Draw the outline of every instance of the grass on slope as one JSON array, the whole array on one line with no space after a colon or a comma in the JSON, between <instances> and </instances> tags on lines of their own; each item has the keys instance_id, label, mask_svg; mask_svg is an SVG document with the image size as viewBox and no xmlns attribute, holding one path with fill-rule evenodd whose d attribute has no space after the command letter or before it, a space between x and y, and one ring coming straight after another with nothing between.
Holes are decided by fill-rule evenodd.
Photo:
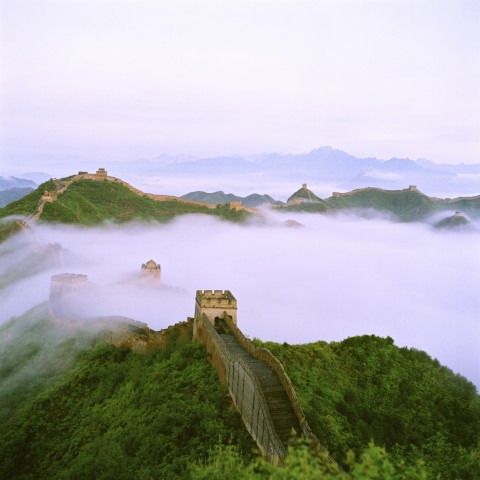
<instances>
[{"instance_id":1,"label":"grass on slope","mask_svg":"<svg viewBox=\"0 0 480 480\"><path fill-rule=\"evenodd\" d=\"M247 217L246 212L238 212L227 209L210 209L206 207L189 204L175 200L158 202L145 197L141 197L119 184L108 182L99 182L88 180L81 180L71 185L63 194L59 196L56 202L46 204L41 219L47 221L88 225L95 225L107 220L111 220L121 223L133 220L147 220L168 221L178 214L199 213L216 215L226 219L239 221Z\"/></svg>"},{"instance_id":2,"label":"grass on slope","mask_svg":"<svg viewBox=\"0 0 480 480\"><path fill-rule=\"evenodd\" d=\"M463 198L459 198L452 201L447 201L439 199L435 200L435 204L445 210L457 210L477 218L480 216L480 196L475 196L473 197Z\"/></svg>"},{"instance_id":3,"label":"grass on slope","mask_svg":"<svg viewBox=\"0 0 480 480\"><path fill-rule=\"evenodd\" d=\"M169 340L165 347L149 354L137 354L127 349L101 344L83 354L73 369L41 392L24 401L1 427L0 444L0 478L21 479L43 478L56 479L114 479L188 478L187 465L207 457L210 450L221 441L225 442L231 439L244 453L242 458L249 458L254 444L242 425L240 417L229 401L226 389L220 384L215 371L208 362L203 347L191 341L191 326L189 331L173 328L169 330Z\"/></svg>"},{"instance_id":4,"label":"grass on slope","mask_svg":"<svg viewBox=\"0 0 480 480\"><path fill-rule=\"evenodd\" d=\"M287 199L287 203L297 198L304 199L310 201L322 201L320 198L315 195L312 191L307 188L302 188L298 190Z\"/></svg>"},{"instance_id":5,"label":"grass on slope","mask_svg":"<svg viewBox=\"0 0 480 480\"><path fill-rule=\"evenodd\" d=\"M256 342L271 350L282 363L291 379L310 425L320 440L338 461L346 458L347 450L352 449L358 453L367 447L371 440L412 463L422 456L429 462L429 470L443 474L441 478L465 478L456 476L461 467L463 452L475 450L480 460L480 398L474 386L464 378L455 374L422 351L396 347L391 338L384 339L372 335L349 338L341 342L294 345Z\"/></svg>"},{"instance_id":6,"label":"grass on slope","mask_svg":"<svg viewBox=\"0 0 480 480\"><path fill-rule=\"evenodd\" d=\"M161 202L137 195L120 184L87 180L81 180L70 185L64 193L58 196L57 201L45 205L40 221L58 222L85 225L96 225L106 221L113 221L122 223L134 220L154 220L163 222L170 220L179 214L198 213L211 215L234 222L241 222L250 216L249 212L232 210L225 206L219 206L214 209L173 200ZM51 180L41 185L38 189L19 200L8 205L0 210L0 218L16 215L28 216L34 212L41 196L45 190L55 190L55 184ZM19 229L10 222L0 228L0 239L6 238L13 232Z\"/></svg>"},{"instance_id":7,"label":"grass on slope","mask_svg":"<svg viewBox=\"0 0 480 480\"><path fill-rule=\"evenodd\" d=\"M328 206L334 209L353 209L351 208L373 209L394 214L402 221L415 221L423 219L427 217L437 209L436 204L427 196L417 191L404 190L390 191L373 188L366 188L338 197L332 197L327 200Z\"/></svg>"}]
</instances>

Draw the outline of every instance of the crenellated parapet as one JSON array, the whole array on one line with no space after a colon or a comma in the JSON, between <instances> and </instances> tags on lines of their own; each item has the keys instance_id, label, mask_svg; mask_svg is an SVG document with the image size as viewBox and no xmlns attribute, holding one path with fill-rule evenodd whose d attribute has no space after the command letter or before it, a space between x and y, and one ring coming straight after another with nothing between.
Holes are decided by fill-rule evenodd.
<instances>
[{"instance_id":1,"label":"crenellated parapet","mask_svg":"<svg viewBox=\"0 0 480 480\"><path fill-rule=\"evenodd\" d=\"M196 301L194 325L194 338L204 344L211 363L217 372L221 382L227 385L231 397L247 429L265 457L272 463L281 463L287 454L288 446L293 430L298 435L307 439L314 450L322 455L328 455L308 425L292 384L280 361L268 350L257 347L243 335L236 323L237 301L229 290L199 290L196 294Z\"/></svg>"},{"instance_id":2,"label":"crenellated parapet","mask_svg":"<svg viewBox=\"0 0 480 480\"><path fill-rule=\"evenodd\" d=\"M237 324L237 301L233 295L229 290L198 290L196 293L194 330L194 338L196 335L199 321L201 320L204 314L213 325L215 325L215 318L223 318L224 314L229 315L232 319L233 323Z\"/></svg>"}]
</instances>

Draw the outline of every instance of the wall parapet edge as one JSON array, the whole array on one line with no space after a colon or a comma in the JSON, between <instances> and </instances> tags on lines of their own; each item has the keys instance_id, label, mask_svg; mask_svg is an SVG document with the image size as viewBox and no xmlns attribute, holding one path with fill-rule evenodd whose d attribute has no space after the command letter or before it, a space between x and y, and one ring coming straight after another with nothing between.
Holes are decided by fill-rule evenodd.
<instances>
[{"instance_id":1,"label":"wall parapet edge","mask_svg":"<svg viewBox=\"0 0 480 480\"><path fill-rule=\"evenodd\" d=\"M268 349L256 347L250 340L246 338L238 327L234 324L229 316L225 315L224 319L228 327L235 336L244 349L256 359L264 361L275 371L286 391L288 397L292 405L294 412L298 419L304 438L310 441L313 448L319 452L326 453L328 457L334 464L338 465L336 461L330 456L326 448L320 442L309 426L307 422L292 383L280 361Z\"/></svg>"},{"instance_id":2,"label":"wall parapet edge","mask_svg":"<svg viewBox=\"0 0 480 480\"><path fill-rule=\"evenodd\" d=\"M263 453L271 463L277 464L281 462L286 455L286 451L276 432L262 388L255 372L240 356L230 353L225 344L206 315L204 313L200 319L197 337L204 344L207 351L211 356L210 360L219 375L221 382L227 385L231 397L247 429ZM245 379L251 382L254 393L252 405L250 410L250 405L245 405L244 387ZM243 376L241 396L238 385L238 376ZM261 420L262 429L258 428ZM224 314L224 318L229 316ZM237 378L237 384L234 383Z\"/></svg>"}]
</instances>

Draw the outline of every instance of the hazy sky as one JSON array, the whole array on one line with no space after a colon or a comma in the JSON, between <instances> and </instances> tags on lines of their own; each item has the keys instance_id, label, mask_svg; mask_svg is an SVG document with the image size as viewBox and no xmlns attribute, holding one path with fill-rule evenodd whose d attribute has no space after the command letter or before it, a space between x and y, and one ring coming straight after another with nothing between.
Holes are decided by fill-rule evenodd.
<instances>
[{"instance_id":1,"label":"hazy sky","mask_svg":"<svg viewBox=\"0 0 480 480\"><path fill-rule=\"evenodd\" d=\"M161 153L205 155L226 153L303 152L327 144L359 156L427 158L441 163L480 162L480 2L473 0L228 0L0 0L0 151L2 164L29 158L40 158L44 154L73 159L80 157L95 160L121 160L155 156Z\"/></svg>"}]
</instances>

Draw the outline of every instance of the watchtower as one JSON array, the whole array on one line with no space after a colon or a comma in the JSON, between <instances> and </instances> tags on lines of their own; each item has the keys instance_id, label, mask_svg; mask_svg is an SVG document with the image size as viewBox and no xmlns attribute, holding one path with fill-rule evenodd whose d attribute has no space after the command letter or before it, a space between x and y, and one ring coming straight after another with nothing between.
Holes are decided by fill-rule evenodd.
<instances>
[{"instance_id":1,"label":"watchtower","mask_svg":"<svg viewBox=\"0 0 480 480\"><path fill-rule=\"evenodd\" d=\"M409 185L409 186L408 190L411 191L418 191L418 189L416 185Z\"/></svg>"},{"instance_id":2,"label":"watchtower","mask_svg":"<svg viewBox=\"0 0 480 480\"><path fill-rule=\"evenodd\" d=\"M306 183L303 183L302 185L302 189L307 189L308 188Z\"/></svg>"},{"instance_id":3,"label":"watchtower","mask_svg":"<svg viewBox=\"0 0 480 480\"><path fill-rule=\"evenodd\" d=\"M237 302L232 293L228 290L223 291L221 290L204 290L206 291L197 290L196 295L195 312L193 334L195 339L199 323L202 319L204 314L215 327L215 318L222 318L226 314L230 316L234 324L237 325Z\"/></svg>"},{"instance_id":4,"label":"watchtower","mask_svg":"<svg viewBox=\"0 0 480 480\"><path fill-rule=\"evenodd\" d=\"M160 264L158 264L152 259L141 265L141 274L143 278L150 278L156 280L160 280L161 268Z\"/></svg>"},{"instance_id":5,"label":"watchtower","mask_svg":"<svg viewBox=\"0 0 480 480\"><path fill-rule=\"evenodd\" d=\"M106 179L107 177L107 173L105 169L106 168L98 168L97 173L96 171L95 177L100 180Z\"/></svg>"},{"instance_id":6,"label":"watchtower","mask_svg":"<svg viewBox=\"0 0 480 480\"><path fill-rule=\"evenodd\" d=\"M72 303L81 299L81 295L88 291L89 285L88 280L88 276L83 274L65 273L51 276L51 281L49 302L50 314L53 320L57 320L68 319L75 316L75 312L72 311Z\"/></svg>"}]
</instances>

